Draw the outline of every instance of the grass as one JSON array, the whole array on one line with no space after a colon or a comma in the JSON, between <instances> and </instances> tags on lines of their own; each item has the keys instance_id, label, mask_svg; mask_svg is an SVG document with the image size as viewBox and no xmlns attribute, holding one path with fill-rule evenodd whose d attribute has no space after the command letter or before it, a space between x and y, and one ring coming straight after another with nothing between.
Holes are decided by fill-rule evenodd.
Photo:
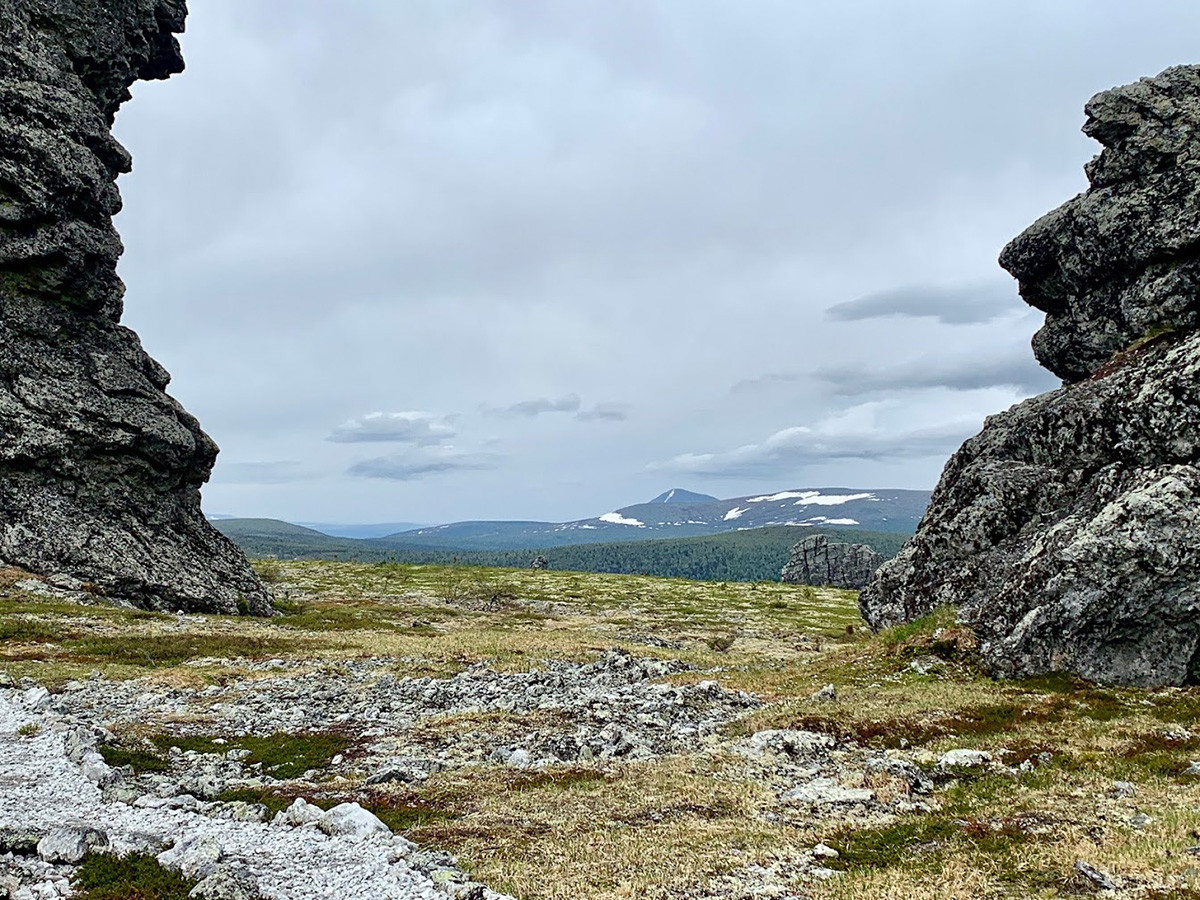
<instances>
[{"instance_id":1,"label":"grass","mask_svg":"<svg viewBox=\"0 0 1200 900\"><path fill-rule=\"evenodd\" d=\"M82 860L73 882L78 900L187 900L190 891L197 882L162 868L153 856L144 854L131 854L123 857L91 853Z\"/></svg>"},{"instance_id":2,"label":"grass","mask_svg":"<svg viewBox=\"0 0 1200 900\"><path fill-rule=\"evenodd\" d=\"M694 669L663 680L682 684L707 680L756 693L766 704L723 730L723 741L769 728L804 728L880 750L899 752L931 773L938 785L928 813L858 819L770 820L765 813L777 807L773 788L747 778L739 761L719 750L650 760L557 765L531 771L485 764L434 772L426 781L366 787L352 771L357 745L349 736L329 733L252 736L197 734L204 721L147 720L102 752L111 764L163 772L171 746L205 753L244 749L277 783L231 788L216 799L260 803L274 813L301 796L325 806L349 800L362 803L392 828L423 845L452 851L475 878L522 900L680 897L712 879L825 842L840 850L841 878L794 887L814 900L1067 897L1087 893L1071 866L1080 858L1137 886L1138 896L1190 900L1199 888L1187 848L1200 842L1200 779L1182 773L1200 753L1200 740L1181 733L1200 722L1200 689L1140 690L1096 686L1063 675L994 683L975 668L973 637L949 608L876 636L864 630L853 593L775 584L698 583L674 579L564 572L274 561L265 568L284 597L276 620L170 616L104 607L67 606L22 594L0 573L0 671L57 686L98 669L105 677L193 687L275 676L249 664L266 658L301 659L315 672L361 657L387 659L393 676L449 677L478 662L503 671L525 671L551 660L589 661L612 647L686 662ZM406 740L429 747L474 733L498 744L569 725L555 710L521 714L492 711L432 715L407 727ZM986 750L1018 772L935 773L940 754L961 747ZM289 781L325 767L340 752L351 764L308 785ZM827 682L837 685L837 700L816 704L810 697ZM1133 798L1114 796L1114 779L1135 784ZM924 675L911 664L928 657L937 664ZM1143 828L1130 824L1139 810L1152 818Z\"/></svg>"}]
</instances>

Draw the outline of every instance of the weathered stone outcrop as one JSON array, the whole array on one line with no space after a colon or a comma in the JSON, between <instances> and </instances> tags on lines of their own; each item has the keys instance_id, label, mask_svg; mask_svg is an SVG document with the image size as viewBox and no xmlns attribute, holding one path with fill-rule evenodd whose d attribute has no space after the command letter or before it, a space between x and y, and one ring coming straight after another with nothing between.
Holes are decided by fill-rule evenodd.
<instances>
[{"instance_id":1,"label":"weathered stone outcrop","mask_svg":"<svg viewBox=\"0 0 1200 900\"><path fill-rule=\"evenodd\" d=\"M856 589L863 587L884 561L884 557L868 545L831 542L823 535L814 535L795 544L781 573L781 580L786 583Z\"/></svg>"},{"instance_id":2,"label":"weathered stone outcrop","mask_svg":"<svg viewBox=\"0 0 1200 900\"><path fill-rule=\"evenodd\" d=\"M115 271L122 246L110 219L121 208L115 178L131 168L130 156L109 132L114 116L135 80L165 78L184 67L174 34L183 30L186 6L179 0L0 0L0 325L0 562L47 574L67 574L148 608L270 614L269 595L235 546L208 525L201 513L199 489L209 476L218 448L165 390L169 374L144 353L135 334L119 324L124 288Z\"/></svg>"},{"instance_id":3,"label":"weathered stone outcrop","mask_svg":"<svg viewBox=\"0 0 1200 900\"><path fill-rule=\"evenodd\" d=\"M994 417L950 459L915 537L860 595L863 614L875 628L904 622L945 604L958 605L960 617L977 631L984 660L999 675L1068 671L1099 681L1146 685L1200 683L1200 419L1200 119L1200 67L1180 67L1141 82L1101 94L1088 103L1086 131L1106 148L1087 168L1092 188L1038 221L1005 249L1000 262L1019 278L1022 297L1048 314L1034 342L1039 360L1068 383Z\"/></svg>"}]
</instances>

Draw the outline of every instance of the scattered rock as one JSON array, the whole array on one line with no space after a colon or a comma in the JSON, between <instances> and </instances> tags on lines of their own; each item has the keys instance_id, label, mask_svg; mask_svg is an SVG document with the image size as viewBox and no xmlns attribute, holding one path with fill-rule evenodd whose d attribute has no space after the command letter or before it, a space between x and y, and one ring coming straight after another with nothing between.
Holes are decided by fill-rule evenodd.
<instances>
[{"instance_id":1,"label":"scattered rock","mask_svg":"<svg viewBox=\"0 0 1200 900\"><path fill-rule=\"evenodd\" d=\"M1200 619L1194 613L1200 570L1200 407L1200 265L1194 251L1200 231L1200 67L1185 66L1097 95L1088 104L1085 131L1104 146L1087 168L1090 189L1042 218L1005 249L1000 263L1019 279L1022 298L1048 315L1033 344L1039 361L1069 384L995 415L949 461L917 533L897 557L882 566L860 597L863 616L876 629L904 622L950 604L979 637L982 661L997 676L1022 676L1064 670L1095 681L1146 686L1190 684L1200 681Z\"/></svg>"},{"instance_id":2,"label":"scattered rock","mask_svg":"<svg viewBox=\"0 0 1200 900\"><path fill-rule=\"evenodd\" d=\"M531 569L545 570L551 568L548 559L544 556L538 555L531 561L530 568Z\"/></svg>"},{"instance_id":3,"label":"scattered rock","mask_svg":"<svg viewBox=\"0 0 1200 900\"><path fill-rule=\"evenodd\" d=\"M835 849L823 843L818 843L812 850L813 856L824 859L834 859L840 857L840 853Z\"/></svg>"},{"instance_id":4,"label":"scattered rock","mask_svg":"<svg viewBox=\"0 0 1200 900\"><path fill-rule=\"evenodd\" d=\"M260 895L257 889L256 879L242 868L221 863L213 873L199 881L189 893L189 897L204 900L259 900Z\"/></svg>"},{"instance_id":5,"label":"scattered rock","mask_svg":"<svg viewBox=\"0 0 1200 900\"><path fill-rule=\"evenodd\" d=\"M868 545L831 542L823 535L814 535L799 542L792 547L789 558L781 573L781 580L786 583L856 589L863 587L884 561L884 557Z\"/></svg>"}]
</instances>

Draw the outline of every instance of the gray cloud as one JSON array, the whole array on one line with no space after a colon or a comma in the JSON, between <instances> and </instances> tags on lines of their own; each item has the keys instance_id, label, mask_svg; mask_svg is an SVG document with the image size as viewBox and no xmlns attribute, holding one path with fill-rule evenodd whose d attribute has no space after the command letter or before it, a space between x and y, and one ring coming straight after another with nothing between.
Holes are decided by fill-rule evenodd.
<instances>
[{"instance_id":1,"label":"gray cloud","mask_svg":"<svg viewBox=\"0 0 1200 900\"><path fill-rule=\"evenodd\" d=\"M464 453L441 448L434 450L415 450L359 461L350 466L347 472L352 476L399 481L410 481L433 475L470 471L483 471L497 469L502 459L499 455L484 453Z\"/></svg>"},{"instance_id":2,"label":"gray cloud","mask_svg":"<svg viewBox=\"0 0 1200 900\"><path fill-rule=\"evenodd\" d=\"M436 415L419 411L390 412L373 412L356 419L352 419L334 428L326 440L339 443L380 442L411 443L421 446L431 446L443 443L456 435L456 430L451 423L452 417Z\"/></svg>"},{"instance_id":3,"label":"gray cloud","mask_svg":"<svg viewBox=\"0 0 1200 900\"><path fill-rule=\"evenodd\" d=\"M532 418L546 413L567 412L567 413L580 411L582 401L579 395L573 393L554 398L544 397L517 402L509 406L500 408L483 407L484 414L506 417L525 417Z\"/></svg>"},{"instance_id":4,"label":"gray cloud","mask_svg":"<svg viewBox=\"0 0 1200 900\"><path fill-rule=\"evenodd\" d=\"M630 418L627 404L601 402L588 409L582 409L576 413L575 418L581 421L626 421Z\"/></svg>"},{"instance_id":5,"label":"gray cloud","mask_svg":"<svg viewBox=\"0 0 1200 900\"><path fill-rule=\"evenodd\" d=\"M738 394L751 393L762 390L781 384L789 384L799 381L802 375L792 372L770 372L758 377L739 380L730 387L730 394Z\"/></svg>"},{"instance_id":6,"label":"gray cloud","mask_svg":"<svg viewBox=\"0 0 1200 900\"><path fill-rule=\"evenodd\" d=\"M939 359L927 357L884 368L830 367L818 370L813 377L831 386L837 396L890 395L901 391L944 388L954 391L970 391L993 387L1008 387L1028 395L1040 393L1060 386L1059 380L1037 364L1028 349L1010 355L979 359Z\"/></svg>"},{"instance_id":7,"label":"gray cloud","mask_svg":"<svg viewBox=\"0 0 1200 900\"><path fill-rule=\"evenodd\" d=\"M845 433L822 433L820 429L798 426L778 431L759 443L745 445L729 451L712 453L685 453L663 462L650 464L651 470L683 475L718 478L784 478L795 475L805 467L847 460L887 461L919 458L947 454L978 429L978 422L958 421L904 431Z\"/></svg>"},{"instance_id":8,"label":"gray cloud","mask_svg":"<svg viewBox=\"0 0 1200 900\"><path fill-rule=\"evenodd\" d=\"M118 137L135 155L134 172L121 178L126 322L173 375L172 390L223 448L222 460L299 460L299 470L256 471L221 462L203 496L211 509L312 521L438 521L488 517L568 520L658 493L678 482L644 462L756 444L786 424L825 422L853 395L896 399L890 419L841 432L902 434L959 418L980 420L1036 386L987 362L1008 347L1025 349L1035 325L995 260L1009 238L1086 185L1082 167L1098 148L1077 130L1089 95L1194 57L1200 5L1171 0L1066 0L1018 5L926 0L815 4L762 0L753 14L727 0L415 1L295 1L281 17L278 0L208 0L193 7L182 42L189 69L166 83L140 83L117 119ZM929 488L942 466L935 456L886 462L833 455L806 475L825 484ZM366 422L359 411L463 410L452 449L410 423ZM764 465L715 488L731 496L774 491L774 470ZM988 285L936 297L895 295L895 285ZM453 469L488 451L506 453L501 471ZM349 464L379 454L366 468L403 475L403 480L347 476ZM625 398L636 406L626 422L595 398ZM480 421L481 398L516 408ZM441 447L466 459L399 453ZM968 390L972 384L1016 381L1015 389ZM553 410L569 391L586 400ZM834 302L875 297L831 313ZM993 367L972 376L963 360ZM910 368L921 355L932 375Z\"/></svg>"},{"instance_id":9,"label":"gray cloud","mask_svg":"<svg viewBox=\"0 0 1200 900\"><path fill-rule=\"evenodd\" d=\"M307 480L315 476L308 466L298 461L219 461L213 473L225 483L243 485L277 485L288 484Z\"/></svg>"},{"instance_id":10,"label":"gray cloud","mask_svg":"<svg viewBox=\"0 0 1200 900\"><path fill-rule=\"evenodd\" d=\"M894 317L933 318L944 324L955 325L986 323L1000 318L1021 314L1027 309L1017 296L1014 286L1000 287L989 284L958 287L945 287L932 285L901 287L873 293L829 307L825 312L828 317L837 321L859 321L868 319Z\"/></svg>"}]
</instances>

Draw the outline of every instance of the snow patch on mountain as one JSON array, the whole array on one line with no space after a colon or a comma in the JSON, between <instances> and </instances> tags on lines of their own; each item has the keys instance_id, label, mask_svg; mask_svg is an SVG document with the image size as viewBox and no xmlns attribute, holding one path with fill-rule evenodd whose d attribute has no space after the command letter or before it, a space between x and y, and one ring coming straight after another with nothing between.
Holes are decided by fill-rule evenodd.
<instances>
[{"instance_id":1,"label":"snow patch on mountain","mask_svg":"<svg viewBox=\"0 0 1200 900\"><path fill-rule=\"evenodd\" d=\"M723 517L723 521L727 521L736 519L743 515L744 513L749 511L749 508L742 508L736 507L728 511Z\"/></svg>"},{"instance_id":2,"label":"snow patch on mountain","mask_svg":"<svg viewBox=\"0 0 1200 900\"><path fill-rule=\"evenodd\" d=\"M609 512L598 517L600 521L612 524L640 527L645 527L644 523L638 519L625 517L616 512Z\"/></svg>"}]
</instances>

